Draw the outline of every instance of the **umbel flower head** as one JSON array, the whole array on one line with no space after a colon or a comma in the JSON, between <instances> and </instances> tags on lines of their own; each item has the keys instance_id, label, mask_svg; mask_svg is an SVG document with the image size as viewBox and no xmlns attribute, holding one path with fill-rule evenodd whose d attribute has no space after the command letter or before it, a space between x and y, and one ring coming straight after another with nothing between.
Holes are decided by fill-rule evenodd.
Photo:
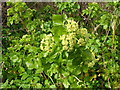
<instances>
[{"instance_id":1,"label":"umbel flower head","mask_svg":"<svg viewBox=\"0 0 120 90\"><path fill-rule=\"evenodd\" d=\"M74 44L76 44L76 40L75 33L68 33L70 34L60 36L60 40L61 40L63 46L63 50L68 50L69 51L73 49Z\"/></svg>"},{"instance_id":2,"label":"umbel flower head","mask_svg":"<svg viewBox=\"0 0 120 90\"><path fill-rule=\"evenodd\" d=\"M62 45L62 49L68 51L68 52L73 50L75 47L75 45L80 46L84 46L86 42L86 38L88 33L87 34L87 30L88 29L84 28L79 29L78 27L78 23L73 20L67 20L67 24L65 24L67 33L64 34L59 37L59 38L61 41L61 43L58 43ZM41 43L40 48L42 51L52 51L52 48L55 43L54 36L51 34L47 34L49 35L44 35L46 36L42 39Z\"/></svg>"},{"instance_id":3,"label":"umbel flower head","mask_svg":"<svg viewBox=\"0 0 120 90\"><path fill-rule=\"evenodd\" d=\"M77 43L80 47L81 46L85 45L85 40L82 38L80 38Z\"/></svg>"},{"instance_id":4,"label":"umbel flower head","mask_svg":"<svg viewBox=\"0 0 120 90\"><path fill-rule=\"evenodd\" d=\"M51 51L54 44L54 39L52 35L53 34L47 34L49 35L45 35L45 36L42 40L41 42L40 49L44 51Z\"/></svg>"},{"instance_id":5,"label":"umbel flower head","mask_svg":"<svg viewBox=\"0 0 120 90\"><path fill-rule=\"evenodd\" d=\"M73 20L67 20L67 24L66 25L68 33L69 32L73 32L77 30L78 28L78 23Z\"/></svg>"},{"instance_id":6,"label":"umbel flower head","mask_svg":"<svg viewBox=\"0 0 120 90\"><path fill-rule=\"evenodd\" d=\"M86 39L84 38L86 38L88 33L86 28L83 28L79 29L78 27L78 23L73 20L67 20L66 28L68 33L60 36L61 43L63 47L63 51L64 50L70 51L73 50L73 49L75 45L84 46L86 42Z\"/></svg>"},{"instance_id":7,"label":"umbel flower head","mask_svg":"<svg viewBox=\"0 0 120 90\"><path fill-rule=\"evenodd\" d=\"M89 34L88 33L86 28L82 28L80 29L79 29L81 36L85 37Z\"/></svg>"}]
</instances>

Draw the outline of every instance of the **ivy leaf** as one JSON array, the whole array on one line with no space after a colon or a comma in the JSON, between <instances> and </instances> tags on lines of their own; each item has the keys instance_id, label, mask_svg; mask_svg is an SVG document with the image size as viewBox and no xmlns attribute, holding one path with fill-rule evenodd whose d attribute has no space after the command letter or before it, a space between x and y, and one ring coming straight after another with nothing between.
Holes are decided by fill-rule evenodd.
<instances>
[{"instance_id":1,"label":"ivy leaf","mask_svg":"<svg viewBox=\"0 0 120 90\"><path fill-rule=\"evenodd\" d=\"M14 83L13 79L10 83L12 85Z\"/></svg>"},{"instance_id":2,"label":"ivy leaf","mask_svg":"<svg viewBox=\"0 0 120 90\"><path fill-rule=\"evenodd\" d=\"M43 57L47 57L49 53L48 52L44 52L46 53L43 53Z\"/></svg>"},{"instance_id":3,"label":"ivy leaf","mask_svg":"<svg viewBox=\"0 0 120 90\"><path fill-rule=\"evenodd\" d=\"M68 79L71 84L74 80L74 78L70 76L69 77Z\"/></svg>"}]
</instances>

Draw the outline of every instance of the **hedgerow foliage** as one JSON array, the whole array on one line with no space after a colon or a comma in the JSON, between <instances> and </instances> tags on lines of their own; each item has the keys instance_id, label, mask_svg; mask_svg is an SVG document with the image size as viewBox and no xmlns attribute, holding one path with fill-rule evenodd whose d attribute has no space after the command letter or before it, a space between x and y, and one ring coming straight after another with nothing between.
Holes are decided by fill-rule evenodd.
<instances>
[{"instance_id":1,"label":"hedgerow foliage","mask_svg":"<svg viewBox=\"0 0 120 90\"><path fill-rule=\"evenodd\" d=\"M89 3L87 9L83 10L81 15L76 17L77 11L80 7L77 3L74 2L56 3L57 8L58 6L58 11L54 11L54 13L49 13L49 15L45 13L39 12L35 9L31 9L27 6L25 2L18 2L14 3L10 2L7 2L7 5L11 7L7 11L7 24L9 28L3 28L3 45L5 45L3 48L3 69L2 67L3 81L2 88L120 88L120 62L119 64L120 57L119 52L120 54L119 42L120 38L119 37L120 33L118 32L120 23L119 16L120 18L120 3L116 2L108 3L105 8L111 8L110 10L101 8L98 3ZM46 6L47 10L53 11L49 6Z\"/></svg>"}]
</instances>

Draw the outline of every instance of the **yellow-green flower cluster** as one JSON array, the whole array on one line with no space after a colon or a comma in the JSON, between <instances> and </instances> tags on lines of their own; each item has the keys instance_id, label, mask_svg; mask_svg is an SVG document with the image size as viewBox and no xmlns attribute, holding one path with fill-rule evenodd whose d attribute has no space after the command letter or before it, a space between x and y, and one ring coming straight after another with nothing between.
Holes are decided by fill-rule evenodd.
<instances>
[{"instance_id":1,"label":"yellow-green flower cluster","mask_svg":"<svg viewBox=\"0 0 120 90\"><path fill-rule=\"evenodd\" d=\"M84 46L86 42L86 38L87 34L88 34L87 29L84 28L80 29L78 27L78 23L73 20L67 20L67 24L64 25L66 25L67 33L60 36L61 43L62 45L62 49L65 50L70 51L74 49L75 45ZM40 49L44 51L52 51L52 48L55 43L54 39L52 35L53 34L47 34L49 35L45 35L45 36L42 40L41 42Z\"/></svg>"},{"instance_id":2,"label":"yellow-green flower cluster","mask_svg":"<svg viewBox=\"0 0 120 90\"><path fill-rule=\"evenodd\" d=\"M60 39L61 41L63 46L63 50L68 50L69 51L73 50L73 49L76 44L80 46L84 46L86 42L86 39L85 38L87 37L88 33L86 28L79 29L78 27L78 23L73 20L67 20L67 25L66 23L67 31L68 33L61 36L60 35Z\"/></svg>"},{"instance_id":3,"label":"yellow-green flower cluster","mask_svg":"<svg viewBox=\"0 0 120 90\"><path fill-rule=\"evenodd\" d=\"M54 39L52 35L53 34L47 34L49 35L45 35L45 36L42 40L41 42L40 49L44 51L51 51L54 44Z\"/></svg>"},{"instance_id":4,"label":"yellow-green flower cluster","mask_svg":"<svg viewBox=\"0 0 120 90\"><path fill-rule=\"evenodd\" d=\"M88 34L87 29L85 28L81 28L80 31L81 36L86 37Z\"/></svg>"},{"instance_id":5,"label":"yellow-green flower cluster","mask_svg":"<svg viewBox=\"0 0 120 90\"><path fill-rule=\"evenodd\" d=\"M88 39L88 33L86 28L80 28L78 31L78 35L79 33L81 37L79 38L77 44L80 46L84 46L86 42Z\"/></svg>"},{"instance_id":6,"label":"yellow-green flower cluster","mask_svg":"<svg viewBox=\"0 0 120 90\"><path fill-rule=\"evenodd\" d=\"M76 43L76 40L75 33L68 33L70 34L60 36L60 40L62 41L63 49L64 50L66 50L71 51Z\"/></svg>"},{"instance_id":7,"label":"yellow-green flower cluster","mask_svg":"<svg viewBox=\"0 0 120 90\"><path fill-rule=\"evenodd\" d=\"M80 46L86 45L85 44L85 40L82 38L78 39L77 45L78 44Z\"/></svg>"},{"instance_id":8,"label":"yellow-green flower cluster","mask_svg":"<svg viewBox=\"0 0 120 90\"><path fill-rule=\"evenodd\" d=\"M66 25L68 33L69 32L73 32L77 30L78 28L78 23L73 20L67 20L67 24Z\"/></svg>"}]
</instances>

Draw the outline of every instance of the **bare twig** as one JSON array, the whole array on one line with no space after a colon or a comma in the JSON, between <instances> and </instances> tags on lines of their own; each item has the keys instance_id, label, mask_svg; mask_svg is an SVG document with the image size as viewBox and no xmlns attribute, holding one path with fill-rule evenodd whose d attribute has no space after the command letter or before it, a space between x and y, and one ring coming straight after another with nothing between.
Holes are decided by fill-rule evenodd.
<instances>
[{"instance_id":1,"label":"bare twig","mask_svg":"<svg viewBox=\"0 0 120 90\"><path fill-rule=\"evenodd\" d=\"M92 33L94 34L100 26L100 24L95 27L93 32Z\"/></svg>"}]
</instances>

